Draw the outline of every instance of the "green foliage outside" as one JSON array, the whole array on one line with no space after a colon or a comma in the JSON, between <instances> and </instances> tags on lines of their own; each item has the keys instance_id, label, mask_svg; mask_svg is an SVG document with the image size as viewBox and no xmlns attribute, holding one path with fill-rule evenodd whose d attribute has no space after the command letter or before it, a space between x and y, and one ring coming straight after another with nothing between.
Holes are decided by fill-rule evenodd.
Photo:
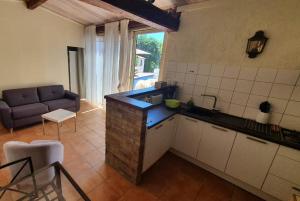
<instances>
[{"instance_id":1,"label":"green foliage outside","mask_svg":"<svg viewBox=\"0 0 300 201\"><path fill-rule=\"evenodd\" d=\"M141 55L146 58L144 68L144 72L154 72L154 69L159 67L161 57L163 42L164 34L163 32L161 33L139 34L137 37L136 48L147 52L151 54L149 55Z\"/></svg>"}]
</instances>

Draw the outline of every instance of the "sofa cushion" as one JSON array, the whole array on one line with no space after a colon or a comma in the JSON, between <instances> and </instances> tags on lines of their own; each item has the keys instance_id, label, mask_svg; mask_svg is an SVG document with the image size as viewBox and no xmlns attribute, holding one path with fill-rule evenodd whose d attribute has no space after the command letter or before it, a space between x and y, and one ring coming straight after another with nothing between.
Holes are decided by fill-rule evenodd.
<instances>
[{"instance_id":1,"label":"sofa cushion","mask_svg":"<svg viewBox=\"0 0 300 201\"><path fill-rule=\"evenodd\" d=\"M64 98L65 94L64 89L62 85L51 85L53 86L48 86L38 87L38 92L41 103L42 102L58 99Z\"/></svg>"},{"instance_id":2,"label":"sofa cushion","mask_svg":"<svg viewBox=\"0 0 300 201\"><path fill-rule=\"evenodd\" d=\"M37 88L21 88L23 89L18 89L4 90L2 93L4 101L11 107L35 103L38 103L39 101L38 93L37 92Z\"/></svg>"},{"instance_id":3,"label":"sofa cushion","mask_svg":"<svg viewBox=\"0 0 300 201\"><path fill-rule=\"evenodd\" d=\"M75 101L70 99L59 99L55 100L43 102L43 104L47 105L49 107L49 111L51 111L59 109L67 109L73 107L75 107Z\"/></svg>"},{"instance_id":4,"label":"sofa cushion","mask_svg":"<svg viewBox=\"0 0 300 201\"><path fill-rule=\"evenodd\" d=\"M12 107L12 115L14 119L19 119L33 116L43 114L48 112L48 107L45 105L41 103L35 103L33 104L24 105L20 106Z\"/></svg>"}]
</instances>

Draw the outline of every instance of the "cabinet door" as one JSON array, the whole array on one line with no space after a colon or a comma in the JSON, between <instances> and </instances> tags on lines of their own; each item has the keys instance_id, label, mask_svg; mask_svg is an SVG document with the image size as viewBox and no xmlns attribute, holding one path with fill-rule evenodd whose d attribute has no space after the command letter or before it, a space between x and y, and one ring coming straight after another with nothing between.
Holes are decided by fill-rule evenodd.
<instances>
[{"instance_id":1,"label":"cabinet door","mask_svg":"<svg viewBox=\"0 0 300 201\"><path fill-rule=\"evenodd\" d=\"M174 148L178 151L183 153L191 157L196 158L196 155L199 143L201 138L202 132L202 127L203 123L195 119L188 117L183 116L181 115L178 119L178 126L175 139L175 143Z\"/></svg>"},{"instance_id":2,"label":"cabinet door","mask_svg":"<svg viewBox=\"0 0 300 201\"><path fill-rule=\"evenodd\" d=\"M144 154L143 165L143 171L147 170L150 166L152 166L155 161L155 147L153 147L156 143L157 141L155 132L152 131L154 130L148 129L146 133L145 142Z\"/></svg>"},{"instance_id":3,"label":"cabinet door","mask_svg":"<svg viewBox=\"0 0 300 201\"><path fill-rule=\"evenodd\" d=\"M197 159L204 163L208 164L208 165L221 171L224 171L226 166L230 153L236 134L236 132L225 128L206 123L204 127L201 141L199 147L197 157Z\"/></svg>"},{"instance_id":4,"label":"cabinet door","mask_svg":"<svg viewBox=\"0 0 300 201\"><path fill-rule=\"evenodd\" d=\"M231 153L226 170L226 173L238 179L255 187L260 189L266 176L269 169L274 158L279 145L250 136L243 134L238 133Z\"/></svg>"},{"instance_id":5,"label":"cabinet door","mask_svg":"<svg viewBox=\"0 0 300 201\"><path fill-rule=\"evenodd\" d=\"M164 155L170 148L172 139L174 132L175 120L177 119L174 117L170 117L170 118L164 121L156 126L152 128L147 130L146 135L145 141L144 158L143 171L145 171Z\"/></svg>"},{"instance_id":6,"label":"cabinet door","mask_svg":"<svg viewBox=\"0 0 300 201\"><path fill-rule=\"evenodd\" d=\"M267 193L283 201L290 201L294 200L292 199L294 195L300 196L300 186L294 185L296 184L291 183L286 180L276 176L269 174L268 175L265 182L264 183L262 190Z\"/></svg>"},{"instance_id":7,"label":"cabinet door","mask_svg":"<svg viewBox=\"0 0 300 201\"><path fill-rule=\"evenodd\" d=\"M176 118L177 117L173 116L164 121L164 126L165 126L163 135L162 136L161 142L162 148L162 154L163 154L169 150L171 146L173 139L175 135L176 125Z\"/></svg>"}]
</instances>

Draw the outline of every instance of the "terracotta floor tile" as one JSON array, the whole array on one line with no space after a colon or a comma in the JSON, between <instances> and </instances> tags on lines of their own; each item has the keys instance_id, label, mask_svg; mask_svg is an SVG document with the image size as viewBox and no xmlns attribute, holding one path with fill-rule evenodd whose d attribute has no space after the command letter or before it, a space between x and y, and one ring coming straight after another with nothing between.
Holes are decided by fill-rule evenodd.
<instances>
[{"instance_id":1,"label":"terracotta floor tile","mask_svg":"<svg viewBox=\"0 0 300 201\"><path fill-rule=\"evenodd\" d=\"M86 157L84 157L87 162L93 167L97 166L100 163L104 164L105 160L105 156L101 151L97 150L93 150L89 152L84 156Z\"/></svg>"},{"instance_id":2,"label":"terracotta floor tile","mask_svg":"<svg viewBox=\"0 0 300 201\"><path fill-rule=\"evenodd\" d=\"M105 182L104 182L98 186L93 190L87 194L92 201L118 201L121 197L110 185Z\"/></svg>"},{"instance_id":3,"label":"terracotta floor tile","mask_svg":"<svg viewBox=\"0 0 300 201\"><path fill-rule=\"evenodd\" d=\"M87 193L91 191L99 185L103 183L104 182L104 178L99 174L95 171L90 171L85 173L78 175L80 176L74 176L75 180L83 190L86 194Z\"/></svg>"},{"instance_id":4,"label":"terracotta floor tile","mask_svg":"<svg viewBox=\"0 0 300 201\"><path fill-rule=\"evenodd\" d=\"M152 194L137 187L135 187L126 192L122 198L118 201L158 201L158 198L153 195Z\"/></svg>"}]
</instances>

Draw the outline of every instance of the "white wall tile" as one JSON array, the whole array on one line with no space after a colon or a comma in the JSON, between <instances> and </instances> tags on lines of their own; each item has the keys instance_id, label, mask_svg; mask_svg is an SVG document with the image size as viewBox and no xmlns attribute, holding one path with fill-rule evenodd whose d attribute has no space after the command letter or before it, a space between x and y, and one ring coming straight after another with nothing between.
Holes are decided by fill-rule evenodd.
<instances>
[{"instance_id":1,"label":"white wall tile","mask_svg":"<svg viewBox=\"0 0 300 201\"><path fill-rule=\"evenodd\" d=\"M270 116L269 123L276 125L280 125L279 124L281 120L283 115L280 113L274 113L272 112Z\"/></svg>"},{"instance_id":2,"label":"white wall tile","mask_svg":"<svg viewBox=\"0 0 300 201\"><path fill-rule=\"evenodd\" d=\"M176 73L175 77L175 81L180 82L184 82L185 77L185 73Z\"/></svg>"},{"instance_id":3,"label":"white wall tile","mask_svg":"<svg viewBox=\"0 0 300 201\"><path fill-rule=\"evenodd\" d=\"M217 101L216 108L222 112L225 113L227 113L229 109L230 103L229 102Z\"/></svg>"},{"instance_id":4,"label":"white wall tile","mask_svg":"<svg viewBox=\"0 0 300 201\"><path fill-rule=\"evenodd\" d=\"M201 107L203 106L203 97L201 96L193 96L193 101L196 106Z\"/></svg>"},{"instance_id":5,"label":"white wall tile","mask_svg":"<svg viewBox=\"0 0 300 201\"><path fill-rule=\"evenodd\" d=\"M245 111L244 112L243 117L250 119L255 120L257 115L259 111L258 109L249 107L246 107Z\"/></svg>"},{"instance_id":6,"label":"white wall tile","mask_svg":"<svg viewBox=\"0 0 300 201\"><path fill-rule=\"evenodd\" d=\"M224 72L225 68L224 65L216 64L214 66L213 64L210 75L215 76L222 76Z\"/></svg>"},{"instance_id":7,"label":"white wall tile","mask_svg":"<svg viewBox=\"0 0 300 201\"><path fill-rule=\"evenodd\" d=\"M248 67L246 68L241 68L239 75L239 79L248 80L255 80L257 71L257 68L253 67Z\"/></svg>"},{"instance_id":8,"label":"white wall tile","mask_svg":"<svg viewBox=\"0 0 300 201\"><path fill-rule=\"evenodd\" d=\"M211 69L211 64L199 64L198 70L198 74L205 75L210 75Z\"/></svg>"},{"instance_id":9,"label":"white wall tile","mask_svg":"<svg viewBox=\"0 0 300 201\"><path fill-rule=\"evenodd\" d=\"M261 103L267 100L268 98L265 96L259 96L251 94L249 97L247 104L247 106L249 106L253 108L259 108L260 103Z\"/></svg>"},{"instance_id":10,"label":"white wall tile","mask_svg":"<svg viewBox=\"0 0 300 201\"><path fill-rule=\"evenodd\" d=\"M196 82L196 84L202 86L206 86L208 81L209 76L207 75L197 75Z\"/></svg>"},{"instance_id":11,"label":"white wall tile","mask_svg":"<svg viewBox=\"0 0 300 201\"><path fill-rule=\"evenodd\" d=\"M286 109L285 114L290 115L299 116L300 118L300 102L293 101L289 101L289 102ZM300 125L300 122L298 122L299 123Z\"/></svg>"},{"instance_id":12,"label":"white wall tile","mask_svg":"<svg viewBox=\"0 0 300 201\"><path fill-rule=\"evenodd\" d=\"M236 79L226 78L222 78L221 84L220 87L221 89L230 90L234 90L236 83Z\"/></svg>"},{"instance_id":13,"label":"white wall tile","mask_svg":"<svg viewBox=\"0 0 300 201\"><path fill-rule=\"evenodd\" d=\"M205 93L206 87L207 86L203 86L195 85L193 93L193 95L198 96L200 96Z\"/></svg>"},{"instance_id":14,"label":"white wall tile","mask_svg":"<svg viewBox=\"0 0 300 201\"><path fill-rule=\"evenodd\" d=\"M233 115L237 116L242 117L243 114L245 109L245 106L238 105L234 104L230 104L228 113L232 115Z\"/></svg>"},{"instance_id":15,"label":"white wall tile","mask_svg":"<svg viewBox=\"0 0 300 201\"><path fill-rule=\"evenodd\" d=\"M237 80L236 87L235 86L235 91L239 92L250 93L251 90L253 85L253 81L245 80Z\"/></svg>"},{"instance_id":16,"label":"white wall tile","mask_svg":"<svg viewBox=\"0 0 300 201\"><path fill-rule=\"evenodd\" d=\"M178 63L177 66L176 72L185 73L186 73L187 69L187 64L185 63Z\"/></svg>"},{"instance_id":17,"label":"white wall tile","mask_svg":"<svg viewBox=\"0 0 300 201\"><path fill-rule=\"evenodd\" d=\"M256 81L271 82L273 82L277 73L277 69L265 68L260 68L257 73L256 77Z\"/></svg>"},{"instance_id":18,"label":"white wall tile","mask_svg":"<svg viewBox=\"0 0 300 201\"><path fill-rule=\"evenodd\" d=\"M173 72L167 71L165 75L165 79L170 80L175 80L176 74L176 72Z\"/></svg>"},{"instance_id":19,"label":"white wall tile","mask_svg":"<svg viewBox=\"0 0 300 201\"><path fill-rule=\"evenodd\" d=\"M289 99L291 96L293 90L293 86L280 84L273 84L270 94L270 97L286 99Z\"/></svg>"},{"instance_id":20,"label":"white wall tile","mask_svg":"<svg viewBox=\"0 0 300 201\"><path fill-rule=\"evenodd\" d=\"M184 83L183 88L184 93L187 94L193 94L194 89L194 85L192 84L188 84Z\"/></svg>"},{"instance_id":21,"label":"white wall tile","mask_svg":"<svg viewBox=\"0 0 300 201\"><path fill-rule=\"evenodd\" d=\"M188 73L197 74L198 72L198 64L189 63L187 69L186 73L187 72Z\"/></svg>"},{"instance_id":22,"label":"white wall tile","mask_svg":"<svg viewBox=\"0 0 300 201\"><path fill-rule=\"evenodd\" d=\"M300 131L300 117L298 117L287 115L283 115L282 119L280 123L280 126L286 128L288 128L294 130Z\"/></svg>"},{"instance_id":23,"label":"white wall tile","mask_svg":"<svg viewBox=\"0 0 300 201\"><path fill-rule=\"evenodd\" d=\"M213 88L219 88L220 87L221 79L220 77L214 77L210 76L208 80L207 86Z\"/></svg>"},{"instance_id":24,"label":"white wall tile","mask_svg":"<svg viewBox=\"0 0 300 201\"><path fill-rule=\"evenodd\" d=\"M218 99L223 102L231 102L232 94L233 96L233 91L224 90L220 90L218 95Z\"/></svg>"},{"instance_id":25,"label":"white wall tile","mask_svg":"<svg viewBox=\"0 0 300 201\"><path fill-rule=\"evenodd\" d=\"M214 95L217 96L219 91L219 89L207 87L205 93L206 94L210 95Z\"/></svg>"},{"instance_id":26,"label":"white wall tile","mask_svg":"<svg viewBox=\"0 0 300 201\"><path fill-rule=\"evenodd\" d=\"M167 67L165 67L167 71L176 72L177 68L177 66L176 62L170 61L168 62L166 62L165 65Z\"/></svg>"},{"instance_id":27,"label":"white wall tile","mask_svg":"<svg viewBox=\"0 0 300 201\"><path fill-rule=\"evenodd\" d=\"M295 85L299 76L299 72L300 72L299 70L280 69L280 71L279 69L277 75L275 79L275 83L287 84L291 85Z\"/></svg>"},{"instance_id":28,"label":"white wall tile","mask_svg":"<svg viewBox=\"0 0 300 201\"><path fill-rule=\"evenodd\" d=\"M233 103L241 105L246 105L248 100L249 94L244 93L234 92L231 100L231 103Z\"/></svg>"},{"instance_id":29,"label":"white wall tile","mask_svg":"<svg viewBox=\"0 0 300 201\"><path fill-rule=\"evenodd\" d=\"M191 96L190 94L179 93L178 100L179 98L180 102L186 103L190 100Z\"/></svg>"},{"instance_id":30,"label":"white wall tile","mask_svg":"<svg viewBox=\"0 0 300 201\"><path fill-rule=\"evenodd\" d=\"M274 112L280 113L284 113L285 110L288 102L287 100L274 98L269 98L268 101L270 102L271 106L271 111Z\"/></svg>"},{"instance_id":31,"label":"white wall tile","mask_svg":"<svg viewBox=\"0 0 300 201\"><path fill-rule=\"evenodd\" d=\"M232 78L237 78L239 74L240 68L238 67L225 67L224 74L223 72L223 77Z\"/></svg>"},{"instance_id":32,"label":"white wall tile","mask_svg":"<svg viewBox=\"0 0 300 201\"><path fill-rule=\"evenodd\" d=\"M300 86L296 86L293 91L292 95L291 100L300 101Z\"/></svg>"},{"instance_id":33,"label":"white wall tile","mask_svg":"<svg viewBox=\"0 0 300 201\"><path fill-rule=\"evenodd\" d=\"M193 84L194 86L196 79L196 75L194 74L185 74L185 78L184 83L191 84Z\"/></svg>"},{"instance_id":34,"label":"white wall tile","mask_svg":"<svg viewBox=\"0 0 300 201\"><path fill-rule=\"evenodd\" d=\"M251 93L257 95L268 96L270 92L272 85L272 83L260 82L255 82L251 91Z\"/></svg>"}]
</instances>

